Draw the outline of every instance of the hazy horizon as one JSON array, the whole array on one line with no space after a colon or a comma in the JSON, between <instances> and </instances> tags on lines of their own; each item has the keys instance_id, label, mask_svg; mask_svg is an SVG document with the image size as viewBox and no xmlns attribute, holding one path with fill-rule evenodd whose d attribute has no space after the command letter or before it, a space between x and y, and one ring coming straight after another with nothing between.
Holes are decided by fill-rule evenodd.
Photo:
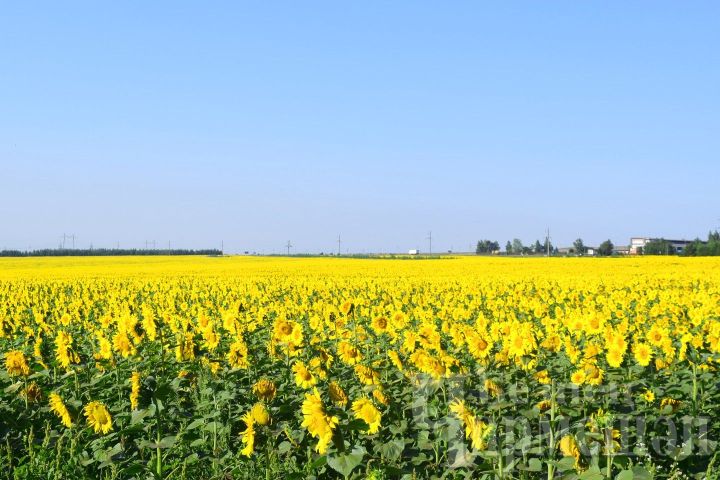
<instances>
[{"instance_id":1,"label":"hazy horizon","mask_svg":"<svg viewBox=\"0 0 720 480\"><path fill-rule=\"evenodd\" d=\"M345 253L428 250L427 234L432 231L434 251L468 251L480 239L542 241L548 226L554 246L569 246L580 236L590 246L609 238L617 245L627 245L631 236L694 239L720 227L720 120L720 53L719 4L712 2L595 3L581 2L475 4L384 3L340 4L333 2L254 4L153 2L93 3L95 2L6 4L0 22L0 249L56 248L65 234L76 234L76 247L141 248L154 239L158 248L224 248L228 252L282 253L289 239L295 252L335 252L340 233Z\"/></svg>"}]
</instances>

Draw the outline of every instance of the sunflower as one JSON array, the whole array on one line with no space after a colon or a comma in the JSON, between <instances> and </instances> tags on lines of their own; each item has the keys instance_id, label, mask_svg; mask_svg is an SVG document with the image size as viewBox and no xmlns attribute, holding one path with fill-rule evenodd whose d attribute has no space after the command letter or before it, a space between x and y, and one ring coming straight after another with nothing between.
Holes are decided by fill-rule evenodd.
<instances>
[{"instance_id":1,"label":"sunflower","mask_svg":"<svg viewBox=\"0 0 720 480\"><path fill-rule=\"evenodd\" d=\"M375 332L379 335L387 332L388 328L388 319L384 316L379 316L372 319L371 326Z\"/></svg>"},{"instance_id":2,"label":"sunflower","mask_svg":"<svg viewBox=\"0 0 720 480\"><path fill-rule=\"evenodd\" d=\"M484 387L486 391L490 396L495 398L499 396L503 393L503 389L497 383L490 379L486 379L484 383Z\"/></svg>"},{"instance_id":3,"label":"sunflower","mask_svg":"<svg viewBox=\"0 0 720 480\"><path fill-rule=\"evenodd\" d=\"M485 450L487 447L487 439L493 431L493 427L487 424L483 421L473 416L469 420L467 428L470 433L468 437L466 430L466 437L470 439L472 448L478 450Z\"/></svg>"},{"instance_id":4,"label":"sunflower","mask_svg":"<svg viewBox=\"0 0 720 480\"><path fill-rule=\"evenodd\" d=\"M375 385L379 383L380 376L379 373L372 369L363 365L357 364L359 365L355 365L354 370L356 375L362 384L367 385Z\"/></svg>"},{"instance_id":5,"label":"sunflower","mask_svg":"<svg viewBox=\"0 0 720 480\"><path fill-rule=\"evenodd\" d=\"M332 438L333 431L339 422L339 419L335 416L329 416L326 412L318 391L314 389L313 393L306 393L301 409L303 416L302 427L306 428L312 437L318 438L318 443L316 447L316 451L321 454L326 453L329 444Z\"/></svg>"},{"instance_id":6,"label":"sunflower","mask_svg":"<svg viewBox=\"0 0 720 480\"><path fill-rule=\"evenodd\" d=\"M266 425L270 423L270 417L269 413L267 409L263 403L258 402L254 404L250 411L255 423L259 425Z\"/></svg>"},{"instance_id":7,"label":"sunflower","mask_svg":"<svg viewBox=\"0 0 720 480\"><path fill-rule=\"evenodd\" d=\"M253 392L260 400L267 401L272 401L275 397L277 390L275 384L271 380L267 379L261 379L254 384L253 388Z\"/></svg>"},{"instance_id":8,"label":"sunflower","mask_svg":"<svg viewBox=\"0 0 720 480\"><path fill-rule=\"evenodd\" d=\"M655 347L660 347L668 335L667 331L663 328L657 325L658 324L654 324L647 333L646 336L647 340Z\"/></svg>"},{"instance_id":9,"label":"sunflower","mask_svg":"<svg viewBox=\"0 0 720 480\"><path fill-rule=\"evenodd\" d=\"M69 411L63 402L61 398L57 393L54 392L49 395L49 403L51 411L57 415L61 420L61 422L65 427L70 428L73 426Z\"/></svg>"},{"instance_id":10,"label":"sunflower","mask_svg":"<svg viewBox=\"0 0 720 480\"><path fill-rule=\"evenodd\" d=\"M13 350L6 353L5 358L5 365L8 375L12 377L19 376L29 376L30 370L23 352L18 350Z\"/></svg>"},{"instance_id":11,"label":"sunflower","mask_svg":"<svg viewBox=\"0 0 720 480\"><path fill-rule=\"evenodd\" d=\"M353 312L354 308L354 304L350 301L346 301L340 306L340 311L346 316L350 315Z\"/></svg>"},{"instance_id":12,"label":"sunflower","mask_svg":"<svg viewBox=\"0 0 720 480\"><path fill-rule=\"evenodd\" d=\"M389 404L390 400L386 394L378 387L373 390L372 394L375 399L381 404L386 406Z\"/></svg>"},{"instance_id":13,"label":"sunflower","mask_svg":"<svg viewBox=\"0 0 720 480\"><path fill-rule=\"evenodd\" d=\"M624 351L618 348L611 346L606 355L606 359L609 365L614 368L618 368L623 364Z\"/></svg>"},{"instance_id":14,"label":"sunflower","mask_svg":"<svg viewBox=\"0 0 720 480\"><path fill-rule=\"evenodd\" d=\"M367 423L369 427L367 431L368 434L372 434L377 433L380 427L382 415L369 399L365 398L361 398L353 402L351 408L356 419L361 419Z\"/></svg>"},{"instance_id":15,"label":"sunflower","mask_svg":"<svg viewBox=\"0 0 720 480\"><path fill-rule=\"evenodd\" d=\"M449 405L449 409L462 423L465 428L465 437L471 441L472 449L483 450L487 447L487 438L492 432L492 427L476 417L467 407L463 400L454 399Z\"/></svg>"},{"instance_id":16,"label":"sunflower","mask_svg":"<svg viewBox=\"0 0 720 480\"><path fill-rule=\"evenodd\" d=\"M354 365L362 360L362 356L357 348L351 345L347 342L343 341L338 346L338 355L342 361L349 365Z\"/></svg>"},{"instance_id":17,"label":"sunflower","mask_svg":"<svg viewBox=\"0 0 720 480\"><path fill-rule=\"evenodd\" d=\"M133 372L130 379L131 385L131 392L130 396L131 410L135 410L138 408L138 404L140 393L140 374L137 372Z\"/></svg>"},{"instance_id":18,"label":"sunflower","mask_svg":"<svg viewBox=\"0 0 720 480\"><path fill-rule=\"evenodd\" d=\"M661 410L665 409L665 407L670 407L671 413L675 413L682 405L682 402L678 400L667 397L666 397L661 400L660 407Z\"/></svg>"},{"instance_id":19,"label":"sunflower","mask_svg":"<svg viewBox=\"0 0 720 480\"><path fill-rule=\"evenodd\" d=\"M390 350L387 352L388 356L395 367L401 372L403 371L403 365L401 360L397 352L393 350Z\"/></svg>"},{"instance_id":20,"label":"sunflower","mask_svg":"<svg viewBox=\"0 0 720 480\"><path fill-rule=\"evenodd\" d=\"M561 452L564 457L571 457L575 459L575 466L577 467L579 464L580 456L580 452L577 443L575 439L572 435L568 434L561 438L559 444L559 448Z\"/></svg>"},{"instance_id":21,"label":"sunflower","mask_svg":"<svg viewBox=\"0 0 720 480\"><path fill-rule=\"evenodd\" d=\"M642 395L643 398L646 402L651 403L655 400L655 394L652 390L648 389L646 389L644 393Z\"/></svg>"},{"instance_id":22,"label":"sunflower","mask_svg":"<svg viewBox=\"0 0 720 480\"><path fill-rule=\"evenodd\" d=\"M487 358L491 351L490 343L481 336L477 334L474 334L467 338L468 349L471 355L477 359L482 359Z\"/></svg>"},{"instance_id":23,"label":"sunflower","mask_svg":"<svg viewBox=\"0 0 720 480\"><path fill-rule=\"evenodd\" d=\"M135 347L126 333L123 331L119 332L113 336L113 347L115 351L125 358L135 355L136 351Z\"/></svg>"},{"instance_id":24,"label":"sunflower","mask_svg":"<svg viewBox=\"0 0 720 480\"><path fill-rule=\"evenodd\" d=\"M32 382L26 386L21 392L21 396L26 399L29 404L36 403L42 399L42 391L36 382Z\"/></svg>"},{"instance_id":25,"label":"sunflower","mask_svg":"<svg viewBox=\"0 0 720 480\"><path fill-rule=\"evenodd\" d=\"M281 318L277 318L273 326L273 339L280 344L288 346L299 347L303 343L302 325L294 321Z\"/></svg>"},{"instance_id":26,"label":"sunflower","mask_svg":"<svg viewBox=\"0 0 720 480\"><path fill-rule=\"evenodd\" d=\"M333 381L328 386L328 392L330 397L333 402L342 407L345 407L348 401L347 395L342 388L337 382Z\"/></svg>"},{"instance_id":27,"label":"sunflower","mask_svg":"<svg viewBox=\"0 0 720 480\"><path fill-rule=\"evenodd\" d=\"M77 356L72 350L73 339L71 335L62 331L58 331L55 340L55 346L56 358L60 365L67 369L71 364L80 361Z\"/></svg>"},{"instance_id":28,"label":"sunflower","mask_svg":"<svg viewBox=\"0 0 720 480\"><path fill-rule=\"evenodd\" d=\"M112 419L109 412L102 402L92 401L84 407L84 413L88 422L94 429L95 433L107 434L112 428Z\"/></svg>"},{"instance_id":29,"label":"sunflower","mask_svg":"<svg viewBox=\"0 0 720 480\"><path fill-rule=\"evenodd\" d=\"M638 364L644 367L648 366L652 357L652 351L651 347L647 344L643 343L636 343L634 349L634 357Z\"/></svg>"},{"instance_id":30,"label":"sunflower","mask_svg":"<svg viewBox=\"0 0 720 480\"><path fill-rule=\"evenodd\" d=\"M317 379L302 361L298 361L293 365L292 369L295 374L295 381L297 386L304 389L307 389L313 386L317 383Z\"/></svg>"},{"instance_id":31,"label":"sunflower","mask_svg":"<svg viewBox=\"0 0 720 480\"><path fill-rule=\"evenodd\" d=\"M594 385L596 386L602 384L604 376L604 370L596 366L597 365L590 365L586 366L586 382L590 385Z\"/></svg>"},{"instance_id":32,"label":"sunflower","mask_svg":"<svg viewBox=\"0 0 720 480\"><path fill-rule=\"evenodd\" d=\"M551 380L549 374L550 373L546 370L540 370L542 371L538 371L533 375L540 384L549 384Z\"/></svg>"},{"instance_id":33,"label":"sunflower","mask_svg":"<svg viewBox=\"0 0 720 480\"><path fill-rule=\"evenodd\" d=\"M245 342L241 338L237 338L231 345L226 357L229 365L233 368L238 369L246 369L249 367L248 354L248 348Z\"/></svg>"},{"instance_id":34,"label":"sunflower","mask_svg":"<svg viewBox=\"0 0 720 480\"><path fill-rule=\"evenodd\" d=\"M254 422L254 418L252 412L247 412L241 417L246 425L246 429L240 433L242 442L244 446L240 453L245 456L249 457L253 453L254 447L255 435Z\"/></svg>"},{"instance_id":35,"label":"sunflower","mask_svg":"<svg viewBox=\"0 0 720 480\"><path fill-rule=\"evenodd\" d=\"M586 374L584 369L577 369L571 376L571 382L574 384L579 386L585 383L586 379Z\"/></svg>"}]
</instances>

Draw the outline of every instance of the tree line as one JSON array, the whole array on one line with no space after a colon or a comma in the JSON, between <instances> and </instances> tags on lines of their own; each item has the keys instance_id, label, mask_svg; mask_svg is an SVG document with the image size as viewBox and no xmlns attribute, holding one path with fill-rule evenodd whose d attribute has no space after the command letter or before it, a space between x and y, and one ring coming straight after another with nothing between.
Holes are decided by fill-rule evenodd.
<instances>
[{"instance_id":1,"label":"tree line","mask_svg":"<svg viewBox=\"0 0 720 480\"><path fill-rule=\"evenodd\" d=\"M661 238L647 243L642 249L642 253L648 255L672 255L679 254L683 256L720 256L720 234L717 230L708 232L707 242L704 242L697 238L691 243L685 246L681 253L667 240Z\"/></svg>"},{"instance_id":2,"label":"tree line","mask_svg":"<svg viewBox=\"0 0 720 480\"><path fill-rule=\"evenodd\" d=\"M101 248L97 249L41 249L29 251L11 250L4 250L0 251L0 257L28 257L73 256L138 256L177 255L223 255L222 251L218 249L202 249L198 250L188 249L112 249Z\"/></svg>"},{"instance_id":3,"label":"tree line","mask_svg":"<svg viewBox=\"0 0 720 480\"><path fill-rule=\"evenodd\" d=\"M537 239L533 245L525 246L520 239L515 238L511 241L507 241L505 248L505 254L510 255L518 255L545 254L549 253L555 255L559 253L559 249L551 244L547 239L542 243ZM481 240L477 242L475 254L500 253L500 245L497 241L485 240ZM600 244L600 246L594 252L601 256L611 256L614 252L614 244L608 239ZM573 247L569 249L569 253L579 255L583 255L587 253L588 249L580 237L573 242Z\"/></svg>"}]
</instances>

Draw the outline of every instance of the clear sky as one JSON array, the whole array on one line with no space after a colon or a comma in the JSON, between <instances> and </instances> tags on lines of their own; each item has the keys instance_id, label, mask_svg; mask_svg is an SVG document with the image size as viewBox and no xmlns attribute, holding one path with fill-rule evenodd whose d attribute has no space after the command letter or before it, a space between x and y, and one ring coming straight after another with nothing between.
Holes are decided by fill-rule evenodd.
<instances>
[{"instance_id":1,"label":"clear sky","mask_svg":"<svg viewBox=\"0 0 720 480\"><path fill-rule=\"evenodd\" d=\"M554 243L565 247L580 235L590 245L610 237L616 244L627 244L631 235L701 238L720 223L720 5L717 1L385 2L207 2L176 1L85 1L5 2L0 9L0 248L54 247L64 232L76 234L76 245L142 247L147 239L178 247L217 247L223 240L227 251L280 252L289 239L298 251L333 251L339 232L350 252L427 249L427 231L433 231L433 250L465 250L478 239L535 241L549 226Z\"/></svg>"}]
</instances>

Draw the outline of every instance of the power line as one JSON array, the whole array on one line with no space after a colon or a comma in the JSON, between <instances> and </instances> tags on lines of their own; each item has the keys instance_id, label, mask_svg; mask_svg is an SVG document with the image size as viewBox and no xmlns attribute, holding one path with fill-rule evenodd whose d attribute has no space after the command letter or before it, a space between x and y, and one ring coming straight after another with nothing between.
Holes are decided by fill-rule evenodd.
<instances>
[{"instance_id":1,"label":"power line","mask_svg":"<svg viewBox=\"0 0 720 480\"><path fill-rule=\"evenodd\" d=\"M287 255L290 256L290 248L292 248L292 244L291 243L289 239L286 245L287 251Z\"/></svg>"},{"instance_id":2,"label":"power line","mask_svg":"<svg viewBox=\"0 0 720 480\"><path fill-rule=\"evenodd\" d=\"M428 236L426 239L429 241L429 254L432 254L432 231L429 231Z\"/></svg>"}]
</instances>

